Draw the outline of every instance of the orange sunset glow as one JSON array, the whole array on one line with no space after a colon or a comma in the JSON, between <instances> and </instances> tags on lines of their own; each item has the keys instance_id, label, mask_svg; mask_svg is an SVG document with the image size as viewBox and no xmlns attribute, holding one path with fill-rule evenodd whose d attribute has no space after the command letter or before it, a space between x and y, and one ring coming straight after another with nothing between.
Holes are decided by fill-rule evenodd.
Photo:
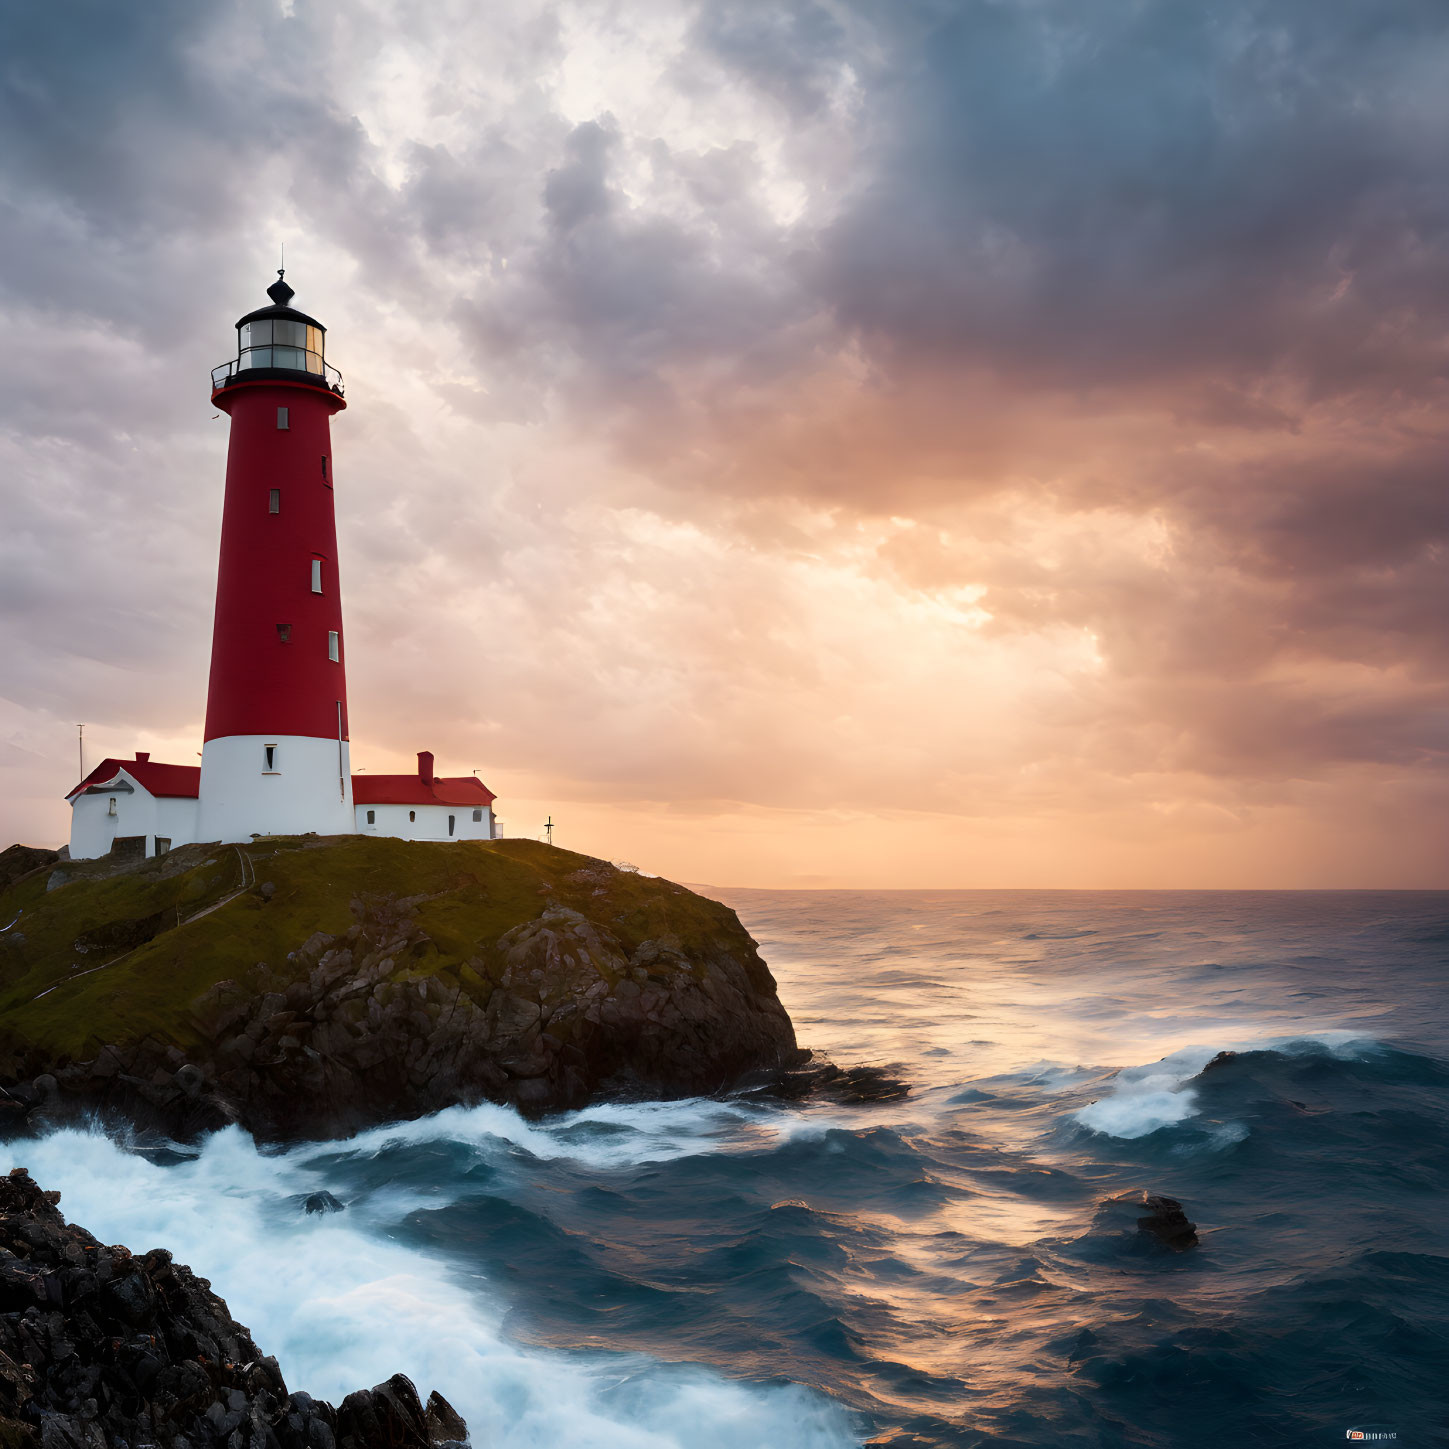
<instances>
[{"instance_id":1,"label":"orange sunset glow","mask_svg":"<svg viewBox=\"0 0 1449 1449\"><path fill-rule=\"evenodd\" d=\"M227 425L208 404L208 373L285 250L288 282L326 325L350 404L333 428L355 770L400 771L425 747L448 773L487 781L506 834L537 836L677 879L737 886L1438 887L1449 855L1444 333L1449 287L1442 76L1404 36L1221 16L1114 8L1085 41L1065 11L1025 6L371 6L347 15L300 3L252 13L175 4L77 27L18 16L28 75L6 86L0 556L5 637L0 709L0 835L53 846L65 840L81 720L89 763L138 748L190 764L200 746Z\"/></svg>"}]
</instances>

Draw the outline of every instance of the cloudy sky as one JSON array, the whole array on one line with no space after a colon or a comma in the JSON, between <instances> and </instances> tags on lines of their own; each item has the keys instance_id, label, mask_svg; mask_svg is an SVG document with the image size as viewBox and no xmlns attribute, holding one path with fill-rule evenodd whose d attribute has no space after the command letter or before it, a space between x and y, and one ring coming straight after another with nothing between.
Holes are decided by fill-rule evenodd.
<instances>
[{"instance_id":1,"label":"cloudy sky","mask_svg":"<svg viewBox=\"0 0 1449 1449\"><path fill-rule=\"evenodd\" d=\"M334 426L355 765L398 770L428 746L448 773L481 771L509 833L535 834L551 812L563 843L692 881L758 885L1445 886L1448 856L1449 12L1439 0L606 0L420 4L60 0L0 9L0 837L60 843L82 720L91 760L140 748L187 763L200 747L227 425L208 403L208 370L235 351L234 318L262 303L283 243L298 305L324 320L351 404Z\"/></svg>"}]
</instances>

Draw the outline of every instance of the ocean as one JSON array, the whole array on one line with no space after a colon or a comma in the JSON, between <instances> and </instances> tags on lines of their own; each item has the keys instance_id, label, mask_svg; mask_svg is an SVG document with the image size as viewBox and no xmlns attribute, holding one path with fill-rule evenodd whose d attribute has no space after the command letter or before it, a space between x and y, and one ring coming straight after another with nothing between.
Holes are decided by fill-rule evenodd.
<instances>
[{"instance_id":1,"label":"ocean","mask_svg":"<svg viewBox=\"0 0 1449 1449\"><path fill-rule=\"evenodd\" d=\"M605 1105L532 1124L503 1108L456 1109L340 1142L261 1152L236 1129L209 1138L196 1154L139 1152L73 1129L7 1147L79 1224L137 1251L163 1245L209 1280L297 1389L333 1399L402 1370L465 1413L479 1449L831 1449L841 1446L1299 1446L1346 1442L1354 1428L1414 1447L1449 1442L1449 893L799 892L719 891L760 942L803 1043L842 1067L879 1066L910 1087L877 1100L730 1098ZM1140 1189L1176 1197L1198 1226L1198 1245L1175 1253L1135 1229L1136 1213L1111 1200ZM347 1205L339 1214L305 1215L301 1199L324 1187Z\"/></svg>"}]
</instances>

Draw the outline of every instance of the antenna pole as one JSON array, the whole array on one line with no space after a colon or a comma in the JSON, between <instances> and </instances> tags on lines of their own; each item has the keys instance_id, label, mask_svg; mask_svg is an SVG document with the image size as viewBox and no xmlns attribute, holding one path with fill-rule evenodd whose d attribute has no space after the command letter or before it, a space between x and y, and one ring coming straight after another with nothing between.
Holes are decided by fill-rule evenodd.
<instances>
[{"instance_id":1,"label":"antenna pole","mask_svg":"<svg viewBox=\"0 0 1449 1449\"><path fill-rule=\"evenodd\" d=\"M546 835L546 843L552 845L553 841L552 839L554 827L551 814L545 825Z\"/></svg>"},{"instance_id":2,"label":"antenna pole","mask_svg":"<svg viewBox=\"0 0 1449 1449\"><path fill-rule=\"evenodd\" d=\"M79 779L83 781L85 777L84 764L83 737L84 723L77 724L78 734L78 755Z\"/></svg>"}]
</instances>

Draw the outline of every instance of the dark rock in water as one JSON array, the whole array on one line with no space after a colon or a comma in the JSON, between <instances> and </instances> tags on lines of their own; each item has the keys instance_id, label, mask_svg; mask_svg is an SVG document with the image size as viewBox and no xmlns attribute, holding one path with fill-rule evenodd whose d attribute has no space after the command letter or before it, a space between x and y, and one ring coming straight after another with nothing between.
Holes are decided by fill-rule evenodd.
<instances>
[{"instance_id":1,"label":"dark rock in water","mask_svg":"<svg viewBox=\"0 0 1449 1449\"><path fill-rule=\"evenodd\" d=\"M0 1445L7 1449L103 1449L120 1444L174 1449L429 1449L445 1426L454 1441L467 1436L462 1420L434 1393L425 1414L412 1382L402 1376L348 1396L338 1410L301 1392L289 1393L274 1358L265 1357L205 1281L158 1248L138 1258L122 1247L106 1247L82 1229L66 1224L57 1207L60 1194L42 1191L22 1168L0 1179ZM450 1418L432 1412L435 1400Z\"/></svg>"},{"instance_id":2,"label":"dark rock in water","mask_svg":"<svg viewBox=\"0 0 1449 1449\"><path fill-rule=\"evenodd\" d=\"M605 1096L683 1097L728 1091L747 1072L777 1070L798 1058L793 1031L770 972L732 910L682 887L535 842L432 843L344 837L220 850L190 846L117 877L110 863L72 862L66 882L27 909L30 939L12 969L44 990L8 1009L0 1026L0 1088L33 1103L19 1129L35 1131L82 1115L154 1129L183 1140L236 1122L264 1142L344 1136L370 1126L491 1099L533 1114L576 1108ZM179 990L129 1021L122 1037L106 1005L160 976ZM841 1099L879 1097L882 1085L832 1069ZM70 1043L108 1041L91 1060L73 1060ZM89 945L83 988L76 990L77 942ZM224 980L218 962L238 959L258 964ZM11 1108L0 1114L0 1132L18 1130Z\"/></svg>"},{"instance_id":3,"label":"dark rock in water","mask_svg":"<svg viewBox=\"0 0 1449 1449\"><path fill-rule=\"evenodd\" d=\"M1174 1251L1183 1251L1197 1244L1196 1224L1188 1219L1180 1202L1169 1197L1145 1193L1131 1195L1124 1200L1139 1204L1146 1211L1136 1219L1139 1230L1152 1236Z\"/></svg>"},{"instance_id":4,"label":"dark rock in water","mask_svg":"<svg viewBox=\"0 0 1449 1449\"><path fill-rule=\"evenodd\" d=\"M1225 1050L1216 1054L1201 1070L1200 1075L1221 1067L1235 1060L1239 1055L1237 1051Z\"/></svg>"},{"instance_id":5,"label":"dark rock in water","mask_svg":"<svg viewBox=\"0 0 1449 1449\"><path fill-rule=\"evenodd\" d=\"M1198 1243L1195 1225L1187 1217L1180 1202L1172 1198L1142 1190L1100 1200L1088 1232L1063 1247L1069 1255L1093 1262L1106 1262L1124 1265L1124 1260L1160 1261L1169 1254L1180 1254Z\"/></svg>"},{"instance_id":6,"label":"dark rock in water","mask_svg":"<svg viewBox=\"0 0 1449 1449\"><path fill-rule=\"evenodd\" d=\"M824 1099L847 1105L862 1105L903 1100L910 1095L911 1086L888 1068L861 1065L842 1068L820 1056L806 1051L797 1064L767 1075L763 1081L749 1081L740 1095L794 1102Z\"/></svg>"},{"instance_id":7,"label":"dark rock in water","mask_svg":"<svg viewBox=\"0 0 1449 1449\"><path fill-rule=\"evenodd\" d=\"M323 1190L306 1197L303 1204L304 1210L307 1214L330 1213L344 1211L344 1204L328 1191Z\"/></svg>"},{"instance_id":8,"label":"dark rock in water","mask_svg":"<svg viewBox=\"0 0 1449 1449\"><path fill-rule=\"evenodd\" d=\"M430 1436L434 1445L451 1445L464 1443L467 1439L467 1427L462 1417L442 1395L434 1391L430 1394L426 1407L425 1416Z\"/></svg>"},{"instance_id":9,"label":"dark rock in water","mask_svg":"<svg viewBox=\"0 0 1449 1449\"><path fill-rule=\"evenodd\" d=\"M817 1094L845 1104L860 1104L902 1100L908 1097L912 1089L910 1084L885 1067L859 1066L838 1069L832 1066L817 1088Z\"/></svg>"}]
</instances>

